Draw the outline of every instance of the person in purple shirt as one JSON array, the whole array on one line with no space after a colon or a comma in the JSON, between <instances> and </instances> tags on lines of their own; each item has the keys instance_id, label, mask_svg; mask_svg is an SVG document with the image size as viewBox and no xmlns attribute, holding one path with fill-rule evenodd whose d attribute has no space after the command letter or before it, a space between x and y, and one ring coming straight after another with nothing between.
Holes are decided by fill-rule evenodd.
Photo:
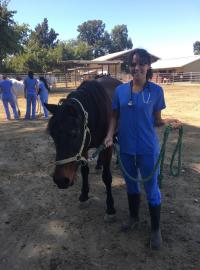
<instances>
[{"instance_id":1,"label":"person in purple shirt","mask_svg":"<svg viewBox=\"0 0 200 270\"><path fill-rule=\"evenodd\" d=\"M16 107L15 101L14 98L14 90L12 84L12 83L9 79L8 80L6 75L3 75L3 79L0 83L0 90L2 94L2 100L6 115L7 119L10 120L11 118L10 112L9 109L9 103L13 111L14 117L16 119L20 118L19 117Z\"/></svg>"},{"instance_id":2,"label":"person in purple shirt","mask_svg":"<svg viewBox=\"0 0 200 270\"><path fill-rule=\"evenodd\" d=\"M29 71L28 74L27 78L24 81L24 95L26 99L26 110L25 119L36 119L36 107L37 99L38 87L38 83L36 79L35 80L34 75L32 71ZM31 114L31 110L32 108L32 112Z\"/></svg>"},{"instance_id":3,"label":"person in purple shirt","mask_svg":"<svg viewBox=\"0 0 200 270\"><path fill-rule=\"evenodd\" d=\"M120 158L125 169L131 177L138 178L139 172L143 179L150 175L158 158L160 149L158 139L155 128L164 125L169 124L174 128L178 128L181 124L178 120L172 119L167 119L163 120L161 116L161 111L166 107L163 90L160 86L150 81L152 77L151 62L151 56L145 49L136 49L130 52L128 60L129 69L133 79L129 82L120 85L116 88L112 103L113 113L108 133L104 141L106 147L110 147L113 143L113 136L118 126L118 138L120 149ZM151 226L150 245L152 249L160 249L162 242L160 227L161 195L158 183L158 175L159 169L157 169L150 179L144 183L144 186L147 198L151 220ZM122 230L126 231L135 227L139 221L139 212L141 192L139 182L132 180L123 173L126 185L129 210L129 220L122 225Z\"/></svg>"}]
</instances>

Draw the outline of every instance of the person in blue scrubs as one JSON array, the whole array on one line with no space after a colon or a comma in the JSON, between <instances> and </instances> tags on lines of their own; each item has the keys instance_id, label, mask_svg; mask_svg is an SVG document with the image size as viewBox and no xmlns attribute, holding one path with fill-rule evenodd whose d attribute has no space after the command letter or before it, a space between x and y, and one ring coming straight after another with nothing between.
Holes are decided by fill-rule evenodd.
<instances>
[{"instance_id":1,"label":"person in blue scrubs","mask_svg":"<svg viewBox=\"0 0 200 270\"><path fill-rule=\"evenodd\" d=\"M35 80L34 75L32 71L29 71L28 74L27 78L24 81L24 95L26 99L26 112L25 119L36 119L36 107L38 88L38 83L36 79ZM31 112L31 108L32 110L32 115Z\"/></svg>"},{"instance_id":2,"label":"person in blue scrubs","mask_svg":"<svg viewBox=\"0 0 200 270\"><path fill-rule=\"evenodd\" d=\"M152 77L151 62L151 56L145 49L134 49L129 55L128 61L130 72L133 78L130 82L119 85L116 89L112 102L112 106L113 112L109 130L104 142L107 148L113 144L113 138L116 128L118 128L118 138L120 149L120 158L128 174L135 178L138 178L138 172L144 178L150 175L157 160L160 151L159 142L155 128L169 123L173 128L178 128L181 124L178 120L172 119L161 119L161 111L166 107L163 90L160 86L150 81ZM151 230L150 245L152 249L159 249L162 243L160 226L161 195L158 183L158 169L149 181L145 182L144 185L149 206L151 221ZM125 231L132 229L139 223L140 192L140 184L130 179L124 174L126 185L130 217L127 222L122 225L122 230Z\"/></svg>"},{"instance_id":3,"label":"person in blue scrubs","mask_svg":"<svg viewBox=\"0 0 200 270\"><path fill-rule=\"evenodd\" d=\"M7 119L10 120L11 120L11 117L9 109L9 103L13 111L14 117L16 119L20 118L19 117L16 107L15 101L14 98L14 91L13 86L11 80L7 79L7 76L5 75L3 75L3 79L0 83L0 88L2 95L2 100L6 115Z\"/></svg>"},{"instance_id":4,"label":"person in blue scrubs","mask_svg":"<svg viewBox=\"0 0 200 270\"><path fill-rule=\"evenodd\" d=\"M40 78L39 76L39 93L40 99L42 106L44 114L44 118L48 118L48 111L44 104L47 103L48 103L48 99L49 87L45 78L41 76Z\"/></svg>"}]
</instances>

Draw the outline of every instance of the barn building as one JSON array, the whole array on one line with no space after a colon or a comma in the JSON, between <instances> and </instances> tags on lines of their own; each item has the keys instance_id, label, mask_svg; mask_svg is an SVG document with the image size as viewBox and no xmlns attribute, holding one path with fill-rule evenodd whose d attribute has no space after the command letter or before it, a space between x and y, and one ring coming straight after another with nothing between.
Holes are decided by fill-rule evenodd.
<instances>
[{"instance_id":1,"label":"barn building","mask_svg":"<svg viewBox=\"0 0 200 270\"><path fill-rule=\"evenodd\" d=\"M152 68L154 72L161 73L170 73L189 72L200 72L200 55L194 55L194 56L175 58L165 59L161 59L152 64Z\"/></svg>"},{"instance_id":2,"label":"barn building","mask_svg":"<svg viewBox=\"0 0 200 270\"><path fill-rule=\"evenodd\" d=\"M153 80L157 82L158 83L179 82L200 82L200 55L194 55L192 56L175 58L165 59L161 59L152 64L153 74L154 72Z\"/></svg>"}]
</instances>

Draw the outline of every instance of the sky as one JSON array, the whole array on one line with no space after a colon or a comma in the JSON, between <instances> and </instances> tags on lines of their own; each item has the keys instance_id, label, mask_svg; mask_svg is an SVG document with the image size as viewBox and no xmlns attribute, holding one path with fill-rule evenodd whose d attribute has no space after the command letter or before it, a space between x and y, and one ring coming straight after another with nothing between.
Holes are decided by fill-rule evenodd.
<instances>
[{"instance_id":1,"label":"sky","mask_svg":"<svg viewBox=\"0 0 200 270\"><path fill-rule=\"evenodd\" d=\"M161 58L170 58L188 56L193 55L193 43L200 40L200 0L192 0L188 1L180 0L169 0L165 1L161 0L96 0L59 0L55 1L51 0L11 0L8 6L9 10L16 10L17 12L14 17L15 21L21 24L25 23L29 24L30 28L34 29L37 24L42 22L45 17L48 19L49 27L54 29L59 35L58 38L61 40L68 40L78 37L77 27L84 22L90 20L102 20L105 24L105 29L110 33L114 26L123 24L127 25L128 35L132 40L133 44L133 49L137 47L146 49L151 53Z\"/></svg>"}]
</instances>

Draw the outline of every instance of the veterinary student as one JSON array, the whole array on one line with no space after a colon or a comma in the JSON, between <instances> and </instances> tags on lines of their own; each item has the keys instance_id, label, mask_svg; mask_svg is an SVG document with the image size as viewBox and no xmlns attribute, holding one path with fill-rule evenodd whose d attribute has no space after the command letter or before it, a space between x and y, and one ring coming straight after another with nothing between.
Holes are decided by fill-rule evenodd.
<instances>
[{"instance_id":1,"label":"veterinary student","mask_svg":"<svg viewBox=\"0 0 200 270\"><path fill-rule=\"evenodd\" d=\"M24 81L24 95L26 99L26 110L25 119L36 119L36 107L38 88L38 83L36 79L35 80L34 75L32 71L29 71L27 76ZM32 112L31 114L31 110L32 108Z\"/></svg>"},{"instance_id":2,"label":"veterinary student","mask_svg":"<svg viewBox=\"0 0 200 270\"><path fill-rule=\"evenodd\" d=\"M155 129L157 127L170 124L174 128L178 128L181 124L178 120L172 119L162 119L161 112L165 107L165 102L163 90L160 86L150 81L152 77L151 62L151 56L146 50L138 48L130 52L128 60L129 68L132 78L130 82L119 85L116 89L112 102L112 117L108 133L104 142L107 148L113 144L113 138L119 119L118 132L118 137L120 148L120 158L128 174L137 179L139 170L142 179L150 175L158 158L160 149L157 135ZM150 180L144 183L150 213L151 223L150 248L155 249L159 249L162 243L162 239L160 227L161 195L158 183L158 176L159 170L158 168ZM122 225L122 230L126 231L135 227L139 223L140 192L141 194L139 183L132 180L123 173L126 185L129 210L129 220Z\"/></svg>"},{"instance_id":3,"label":"veterinary student","mask_svg":"<svg viewBox=\"0 0 200 270\"><path fill-rule=\"evenodd\" d=\"M2 100L6 115L7 119L10 120L11 118L10 112L9 109L9 103L13 111L14 117L16 119L20 118L19 117L16 107L16 106L14 98L14 94L15 96L16 94L14 91L12 83L7 77L6 75L3 75L3 79L0 83L0 87L2 95Z\"/></svg>"},{"instance_id":4,"label":"veterinary student","mask_svg":"<svg viewBox=\"0 0 200 270\"><path fill-rule=\"evenodd\" d=\"M39 93L40 99L43 109L44 114L44 118L48 118L48 111L44 104L44 103L48 103L48 96L49 90L50 90L46 80L43 76L39 77Z\"/></svg>"}]
</instances>

